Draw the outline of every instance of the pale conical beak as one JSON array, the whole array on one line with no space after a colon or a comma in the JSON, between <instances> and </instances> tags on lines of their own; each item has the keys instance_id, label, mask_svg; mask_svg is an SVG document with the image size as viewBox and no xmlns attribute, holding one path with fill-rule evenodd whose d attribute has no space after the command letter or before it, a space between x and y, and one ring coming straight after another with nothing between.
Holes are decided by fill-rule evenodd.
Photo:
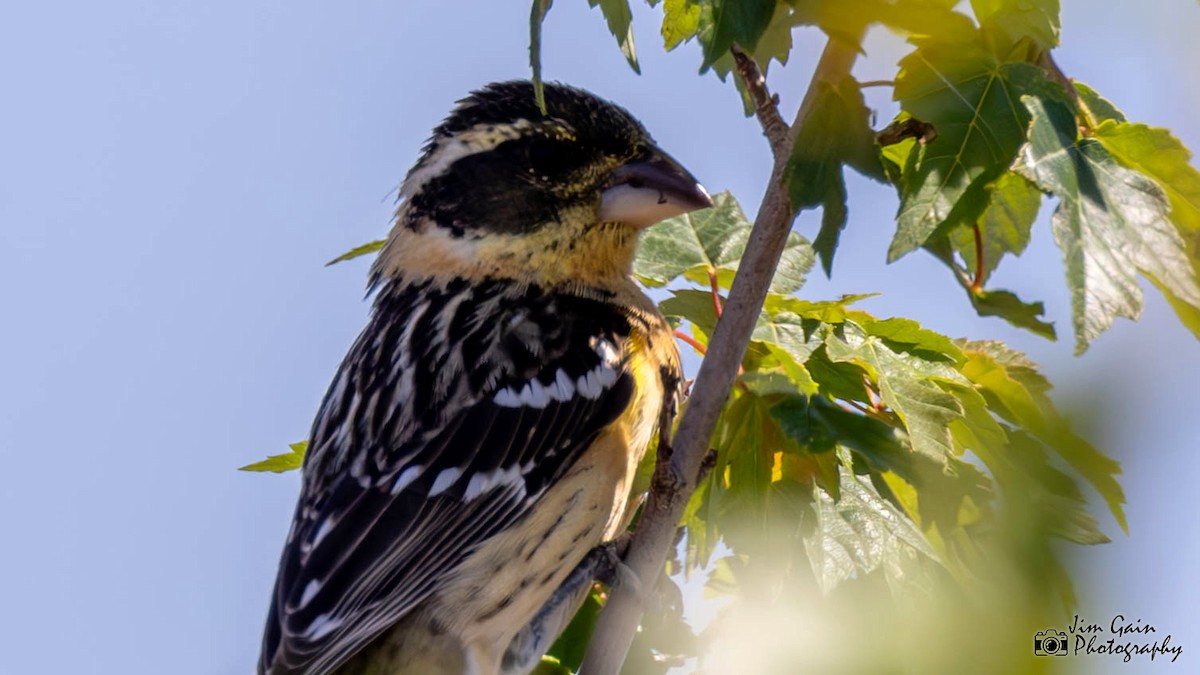
<instances>
[{"instance_id":1,"label":"pale conical beak","mask_svg":"<svg viewBox=\"0 0 1200 675\"><path fill-rule=\"evenodd\" d=\"M633 160L614 171L602 193L598 216L600 222L621 222L641 228L649 226L671 217L713 206L713 201L703 186L686 170L673 159L659 150L653 148L647 156Z\"/></svg>"}]
</instances>

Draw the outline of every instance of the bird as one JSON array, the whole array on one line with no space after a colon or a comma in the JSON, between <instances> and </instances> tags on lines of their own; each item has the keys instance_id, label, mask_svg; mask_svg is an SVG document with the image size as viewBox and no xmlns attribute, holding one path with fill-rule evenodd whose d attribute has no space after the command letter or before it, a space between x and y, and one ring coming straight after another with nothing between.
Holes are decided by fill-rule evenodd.
<instances>
[{"instance_id":1,"label":"bird","mask_svg":"<svg viewBox=\"0 0 1200 675\"><path fill-rule=\"evenodd\" d=\"M670 326L630 275L639 233L654 223L713 205L702 184L657 145L641 123L623 108L580 88L547 82L542 110L530 81L492 83L465 96L436 128L402 183L392 228L370 271L371 314L330 383L311 428L297 505L279 564L258 664L259 675L515 675L531 671L581 603L607 549L629 527L633 475L662 419L679 398L680 358Z\"/></svg>"}]
</instances>

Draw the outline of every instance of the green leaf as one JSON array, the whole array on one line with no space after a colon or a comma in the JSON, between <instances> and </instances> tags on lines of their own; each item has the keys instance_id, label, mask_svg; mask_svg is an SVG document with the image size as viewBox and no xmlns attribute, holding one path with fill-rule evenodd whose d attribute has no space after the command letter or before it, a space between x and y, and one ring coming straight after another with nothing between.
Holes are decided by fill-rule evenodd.
<instances>
[{"instance_id":1,"label":"green leaf","mask_svg":"<svg viewBox=\"0 0 1200 675\"><path fill-rule=\"evenodd\" d=\"M754 341L747 353L747 361L751 360L751 353L760 350L765 354L751 366L747 366L746 372L739 376L739 381L753 392L761 396L768 396L774 394L798 394L811 395L817 392L818 386L808 372L801 360L796 359L792 351L774 343Z\"/></svg>"},{"instance_id":2,"label":"green leaf","mask_svg":"<svg viewBox=\"0 0 1200 675\"><path fill-rule=\"evenodd\" d=\"M849 401L866 402L868 398L865 386L866 373L864 369L853 363L832 360L826 347L822 345L819 349L813 351L805 366L818 386L821 394L834 398Z\"/></svg>"},{"instance_id":3,"label":"green leaf","mask_svg":"<svg viewBox=\"0 0 1200 675\"><path fill-rule=\"evenodd\" d=\"M839 444L872 458L880 466L908 466L908 451L895 428L879 420L846 410L820 396L809 397L792 395L774 405L770 411L784 433L812 452L824 452L832 450Z\"/></svg>"},{"instance_id":4,"label":"green leaf","mask_svg":"<svg viewBox=\"0 0 1200 675\"><path fill-rule=\"evenodd\" d=\"M966 264L972 276L979 278L984 284L998 266L1003 256L1009 254L1020 255L1029 243L1033 224L1039 211L1043 196L1039 189L1020 175L1010 171L1005 173L991 185L989 202L977 225L982 245L983 275L978 275L977 271L975 226L965 225L953 228L948 235L954 249Z\"/></svg>"},{"instance_id":5,"label":"green leaf","mask_svg":"<svg viewBox=\"0 0 1200 675\"><path fill-rule=\"evenodd\" d=\"M1110 101L1100 95L1089 86L1076 80L1074 86L1086 111L1094 124L1098 124L1104 121L1111 120L1117 122L1127 122L1125 115Z\"/></svg>"},{"instance_id":6,"label":"green leaf","mask_svg":"<svg viewBox=\"0 0 1200 675\"><path fill-rule=\"evenodd\" d=\"M945 0L904 0L900 3L893 0L807 0L803 2L793 2L799 19L804 23L816 25L830 35L857 44L857 38L867 26L878 23L911 36L934 36L943 41L959 41L969 39L976 32L973 22L965 15L951 10L956 3Z\"/></svg>"},{"instance_id":7,"label":"green leaf","mask_svg":"<svg viewBox=\"0 0 1200 675\"><path fill-rule=\"evenodd\" d=\"M533 0L530 17L530 64L532 72L532 81L537 105L543 116L547 114L544 96L544 90L541 69L541 61L540 57L542 26L544 19L552 4L553 0Z\"/></svg>"},{"instance_id":8,"label":"green leaf","mask_svg":"<svg viewBox=\"0 0 1200 675\"><path fill-rule=\"evenodd\" d=\"M745 387L749 392L761 397L777 395L790 395L798 393L798 388L789 376L781 370L770 371L764 370L757 370L744 373L738 376L737 381L740 385Z\"/></svg>"},{"instance_id":9,"label":"green leaf","mask_svg":"<svg viewBox=\"0 0 1200 675\"><path fill-rule=\"evenodd\" d=\"M716 274L720 285L727 288L735 273L753 226L730 193L723 192L714 196L714 207L665 220L647 229L642 235L634 265L634 274L647 286L661 286L680 276L708 287L710 273ZM771 293L790 294L800 289L814 258L811 246L801 235L791 234L771 285Z\"/></svg>"},{"instance_id":10,"label":"green leaf","mask_svg":"<svg viewBox=\"0 0 1200 675\"><path fill-rule=\"evenodd\" d=\"M870 482L853 475L843 473L840 486L841 498L836 502L822 491L816 497L814 530L805 540L805 548L819 584L825 593L830 593L840 584L852 578L880 570L888 577L889 583L913 585L915 576L924 576L921 569L932 562L936 565L940 559L920 531L908 516L880 496Z\"/></svg>"},{"instance_id":11,"label":"green leaf","mask_svg":"<svg viewBox=\"0 0 1200 675\"><path fill-rule=\"evenodd\" d=\"M1108 119L1095 128L1093 138L1098 141L1123 165L1153 179L1166 194L1170 207L1169 217L1183 241L1194 276L1200 276L1200 172L1190 163L1191 153L1169 130L1141 124L1123 123ZM1184 324L1200 338L1200 310L1179 296L1171 286L1158 285Z\"/></svg>"},{"instance_id":12,"label":"green leaf","mask_svg":"<svg viewBox=\"0 0 1200 675\"><path fill-rule=\"evenodd\" d=\"M594 8L599 5L606 21L609 30L617 40L619 46L627 61L634 72L640 74L640 67L638 63L632 28L632 16L628 0L588 0L590 7Z\"/></svg>"},{"instance_id":13,"label":"green leaf","mask_svg":"<svg viewBox=\"0 0 1200 675\"><path fill-rule=\"evenodd\" d=\"M664 41L664 46L667 51L671 51L684 42L695 36L699 28L701 9L700 5L694 0L665 0L663 7L664 14L661 31Z\"/></svg>"},{"instance_id":14,"label":"green leaf","mask_svg":"<svg viewBox=\"0 0 1200 675\"><path fill-rule=\"evenodd\" d=\"M993 415L984 396L972 384L948 385L947 390L958 398L963 407L964 415L961 419L955 420L950 424L950 431L959 451L972 450L981 456L987 451L1002 451L1008 445L1008 435Z\"/></svg>"},{"instance_id":15,"label":"green leaf","mask_svg":"<svg viewBox=\"0 0 1200 675\"><path fill-rule=\"evenodd\" d=\"M815 256L811 243L801 235L794 233L790 233L773 278L769 287L769 292L784 295L797 292L802 288L806 280L806 276L813 266Z\"/></svg>"},{"instance_id":16,"label":"green leaf","mask_svg":"<svg viewBox=\"0 0 1200 675\"><path fill-rule=\"evenodd\" d=\"M869 177L882 181L884 177L879 147L870 124L870 112L864 103L860 87L854 78L847 76L837 83L815 82L816 92L808 121L801 127L789 159L785 175L793 208L797 211L818 206L823 206L822 224L814 245L827 275L831 274L833 257L841 231L846 225L846 190L842 167L847 164Z\"/></svg>"},{"instance_id":17,"label":"green leaf","mask_svg":"<svg viewBox=\"0 0 1200 675\"><path fill-rule=\"evenodd\" d=\"M719 418L711 440L713 446L717 451L717 461L711 472L702 518L706 531L703 537L708 549L699 556L706 559L719 537L737 531L736 527L725 527L729 524L723 517L732 509L756 507L752 489L747 493L750 484L770 483L771 468L764 458L764 419L769 415L761 397L734 388Z\"/></svg>"},{"instance_id":18,"label":"green leaf","mask_svg":"<svg viewBox=\"0 0 1200 675\"><path fill-rule=\"evenodd\" d=\"M731 595L738 591L738 571L744 567L745 563L744 558L737 556L725 556L713 562L712 570L707 577L704 589L704 595L705 599Z\"/></svg>"},{"instance_id":19,"label":"green leaf","mask_svg":"<svg viewBox=\"0 0 1200 675\"><path fill-rule=\"evenodd\" d=\"M989 35L999 54L1007 55L1023 40L1028 40L1041 50L1052 49L1058 45L1060 30L1060 13L1059 0L970 0L973 10L983 30Z\"/></svg>"},{"instance_id":20,"label":"green leaf","mask_svg":"<svg viewBox=\"0 0 1200 675\"><path fill-rule=\"evenodd\" d=\"M870 319L859 322L864 331L869 335L885 339L890 348L915 354L926 360L935 361L948 361L957 365L965 362L965 357L952 340L940 334L922 327L914 320L903 318L890 318L884 320Z\"/></svg>"},{"instance_id":21,"label":"green leaf","mask_svg":"<svg viewBox=\"0 0 1200 675\"><path fill-rule=\"evenodd\" d=\"M544 655L541 660L531 673L531 675L575 675L573 671L560 663L557 658L549 655Z\"/></svg>"},{"instance_id":22,"label":"green leaf","mask_svg":"<svg viewBox=\"0 0 1200 675\"><path fill-rule=\"evenodd\" d=\"M1020 427L1053 449L1089 482L1105 500L1115 519L1127 533L1128 529L1122 506L1125 502L1124 492L1114 476L1121 472L1120 464L1100 452L1096 448L1073 432L1046 394L1051 386L1031 362L1022 354L999 343L978 341L960 344L968 360L961 372L989 402L990 409L1011 423Z\"/></svg>"},{"instance_id":23,"label":"green leaf","mask_svg":"<svg viewBox=\"0 0 1200 675\"><path fill-rule=\"evenodd\" d=\"M1156 183L1140 173L1121 166L1099 140L1077 137L1076 118L1069 106L1026 97L1023 101L1033 115L1029 144L1023 152L1023 164L1018 168L1040 187L1061 199L1051 222L1057 244L1062 251L1071 292L1077 354L1081 352L1119 316L1136 320L1142 310L1142 294L1136 277L1139 273L1148 278L1173 301L1194 310L1200 307L1200 292L1184 241L1168 219L1168 200Z\"/></svg>"},{"instance_id":24,"label":"green leaf","mask_svg":"<svg viewBox=\"0 0 1200 675\"><path fill-rule=\"evenodd\" d=\"M711 292L692 289L671 290L671 296L659 303L659 310L668 318L676 318L689 321L706 334L711 334L715 326L717 318Z\"/></svg>"},{"instance_id":25,"label":"green leaf","mask_svg":"<svg viewBox=\"0 0 1200 675\"><path fill-rule=\"evenodd\" d=\"M1094 138L1101 143L1123 164L1155 179L1164 189L1171 205L1171 219L1182 233L1200 233L1200 172L1190 164L1191 153L1169 130L1143 124L1123 123L1107 120L1094 129Z\"/></svg>"},{"instance_id":26,"label":"green leaf","mask_svg":"<svg viewBox=\"0 0 1200 675\"><path fill-rule=\"evenodd\" d=\"M898 228L887 255L891 262L921 246L941 226L975 222L989 205L988 187L1009 169L1025 139L1029 115L1020 102L1021 95L1031 94L1051 98L1066 98L1061 88L1047 80L1041 68L1025 63L1004 63L977 47L969 45L931 44L921 47L903 59L894 94L908 114L934 125L938 136L927 144L913 146L903 169L900 188L901 203L897 218Z\"/></svg>"},{"instance_id":27,"label":"green leaf","mask_svg":"<svg viewBox=\"0 0 1200 675\"><path fill-rule=\"evenodd\" d=\"M997 316L1020 328L1023 328L1051 340L1056 340L1056 333L1053 323L1043 321L1039 318L1044 314L1044 305L1040 302L1026 303L1010 291L1002 290L985 290L975 287L971 273L960 266L955 259L954 245L949 236L936 232L924 245L926 249L955 272L968 297L979 316ZM972 233L970 246L974 247L974 234Z\"/></svg>"},{"instance_id":28,"label":"green leaf","mask_svg":"<svg viewBox=\"0 0 1200 675\"><path fill-rule=\"evenodd\" d=\"M964 414L957 397L945 392L935 381L959 382L964 380L954 368L944 363L928 361L915 355L893 351L882 338L866 334L857 325L846 323L841 336L831 334L825 341L829 356L833 360L853 363L863 368L877 381L881 398L903 421L908 431L913 450L938 462L945 462L952 451L950 434L947 425Z\"/></svg>"},{"instance_id":29,"label":"green leaf","mask_svg":"<svg viewBox=\"0 0 1200 675\"><path fill-rule=\"evenodd\" d=\"M548 651L547 656L551 658L553 665L563 668L566 673L574 673L580 668L586 648L590 639L603 604L595 591L591 591L587 595L581 607Z\"/></svg>"},{"instance_id":30,"label":"green leaf","mask_svg":"<svg viewBox=\"0 0 1200 675\"><path fill-rule=\"evenodd\" d=\"M768 74L772 59L786 65L792 46L792 33L795 26L799 23L790 5L785 2L778 2L775 6L774 13L754 46L740 45L744 51L753 59L764 75ZM737 68L731 51L726 51L711 64L711 69L722 82L729 81L729 75ZM746 117L752 117L755 113L755 104L741 77L733 77L732 81L743 103L743 112ZM701 68L702 74L706 68Z\"/></svg>"},{"instance_id":31,"label":"green leaf","mask_svg":"<svg viewBox=\"0 0 1200 675\"><path fill-rule=\"evenodd\" d=\"M1010 471L1019 471L1022 475L1016 478L1007 474L998 466L994 469L1009 488L1013 498L1029 502L1029 506L1042 513L1053 513L1053 517L1046 519L1046 526L1050 533L1076 543L1091 545L1110 542L1109 538L1101 532L1095 519L1086 509L1086 502L1078 486L1071 477L1048 464L1044 446L1030 435L1020 431L1014 431L1008 435L1011 442L1005 459L1009 460Z\"/></svg>"},{"instance_id":32,"label":"green leaf","mask_svg":"<svg viewBox=\"0 0 1200 675\"><path fill-rule=\"evenodd\" d=\"M756 350L769 353L773 350L782 350L797 365L804 363L813 350L821 346L824 338L818 322L785 310L764 311L760 315L752 337L751 349L747 352L747 361L751 358ZM668 319L687 320L703 336L711 335L715 328L717 318L711 292L690 289L672 290L672 296L660 303L659 308ZM797 375L797 383L806 383L807 379Z\"/></svg>"},{"instance_id":33,"label":"green leaf","mask_svg":"<svg viewBox=\"0 0 1200 675\"><path fill-rule=\"evenodd\" d=\"M974 308L980 316L997 316L1017 327L1025 329L1051 340L1057 340L1055 325L1051 322L1046 322L1039 318L1045 314L1044 304L1039 302L1026 303L1010 291L1002 290L973 291L968 288L968 295Z\"/></svg>"},{"instance_id":34,"label":"green leaf","mask_svg":"<svg viewBox=\"0 0 1200 675\"><path fill-rule=\"evenodd\" d=\"M776 0L700 0L701 12L698 35L703 50L702 74L720 58L728 53L731 46L735 43L752 53L770 23L775 11Z\"/></svg>"},{"instance_id":35,"label":"green leaf","mask_svg":"<svg viewBox=\"0 0 1200 675\"><path fill-rule=\"evenodd\" d=\"M741 396L739 400L744 403L734 420L725 442L718 446L718 450L726 453L728 457L728 487L724 515L731 510L751 511L758 517L764 504L762 499L772 479L773 455L779 448L771 447L767 442L766 433L769 429L765 422L772 422L764 398L750 393Z\"/></svg>"},{"instance_id":36,"label":"green leaf","mask_svg":"<svg viewBox=\"0 0 1200 675\"><path fill-rule=\"evenodd\" d=\"M307 441L289 444L290 452L282 454L270 456L266 459L240 468L239 470L254 472L268 472L281 473L301 468L307 447Z\"/></svg>"},{"instance_id":37,"label":"green leaf","mask_svg":"<svg viewBox=\"0 0 1200 675\"><path fill-rule=\"evenodd\" d=\"M772 315L779 312L789 312L804 318L832 324L845 322L850 314L857 310L848 310L848 306L879 295L872 293L870 294L856 294L844 295L834 301L808 301L797 298L775 294L768 294L764 304L765 310Z\"/></svg>"},{"instance_id":38,"label":"green leaf","mask_svg":"<svg viewBox=\"0 0 1200 675\"><path fill-rule=\"evenodd\" d=\"M793 30L798 23L794 16L791 6L786 2L778 2L770 21L755 45L749 52L765 75L769 71L769 67L772 60L778 61L781 65L786 65L793 45L792 36Z\"/></svg>"},{"instance_id":39,"label":"green leaf","mask_svg":"<svg viewBox=\"0 0 1200 675\"><path fill-rule=\"evenodd\" d=\"M734 197L727 191L713 196L714 207L668 219L648 228L641 236L637 258L634 263L634 274L646 285L660 286L689 272L707 273L724 265L736 265L745 247L751 226Z\"/></svg>"},{"instance_id":40,"label":"green leaf","mask_svg":"<svg viewBox=\"0 0 1200 675\"><path fill-rule=\"evenodd\" d=\"M354 248L326 263L326 266L329 266L375 252L380 250L384 247L385 241L381 239Z\"/></svg>"},{"instance_id":41,"label":"green leaf","mask_svg":"<svg viewBox=\"0 0 1200 675\"><path fill-rule=\"evenodd\" d=\"M914 457L914 470L910 477L898 472L893 473L916 487L917 517L923 528L930 529L936 526L936 530L955 538L964 538L970 534L964 530L985 514L992 497L992 482L976 465L954 457L948 457L944 465L937 465L922 456Z\"/></svg>"},{"instance_id":42,"label":"green leaf","mask_svg":"<svg viewBox=\"0 0 1200 675\"><path fill-rule=\"evenodd\" d=\"M759 321L752 335L752 339L766 344L769 349L779 349L786 353L798 364L803 364L815 349L820 347L824 338L824 333L818 323L789 312L764 312L760 317Z\"/></svg>"}]
</instances>

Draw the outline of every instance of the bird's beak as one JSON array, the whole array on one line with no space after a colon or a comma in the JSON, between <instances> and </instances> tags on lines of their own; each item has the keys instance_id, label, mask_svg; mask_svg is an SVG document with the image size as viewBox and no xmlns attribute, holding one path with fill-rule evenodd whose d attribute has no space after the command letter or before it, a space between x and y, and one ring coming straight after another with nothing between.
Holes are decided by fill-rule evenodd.
<instances>
[{"instance_id":1,"label":"bird's beak","mask_svg":"<svg viewBox=\"0 0 1200 675\"><path fill-rule=\"evenodd\" d=\"M631 161L615 170L602 192L598 215L600 222L623 222L641 229L671 217L713 206L713 201L703 186L675 160L655 147L647 155Z\"/></svg>"}]
</instances>

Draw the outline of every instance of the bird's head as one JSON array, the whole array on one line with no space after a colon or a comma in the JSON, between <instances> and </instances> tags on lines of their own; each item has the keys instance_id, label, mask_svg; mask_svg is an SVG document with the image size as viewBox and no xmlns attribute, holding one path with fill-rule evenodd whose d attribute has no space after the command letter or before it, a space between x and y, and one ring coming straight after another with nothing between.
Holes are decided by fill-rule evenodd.
<instances>
[{"instance_id":1,"label":"bird's head","mask_svg":"<svg viewBox=\"0 0 1200 675\"><path fill-rule=\"evenodd\" d=\"M396 226L375 270L382 276L430 275L440 270L470 276L516 277L545 283L596 276L627 276L638 230L667 218L712 205L709 195L690 173L657 146L641 124L625 110L586 91L559 84L545 85L546 115L537 108L531 83L518 81L491 84L465 98L435 130L416 165L410 170L402 186Z\"/></svg>"}]
</instances>

